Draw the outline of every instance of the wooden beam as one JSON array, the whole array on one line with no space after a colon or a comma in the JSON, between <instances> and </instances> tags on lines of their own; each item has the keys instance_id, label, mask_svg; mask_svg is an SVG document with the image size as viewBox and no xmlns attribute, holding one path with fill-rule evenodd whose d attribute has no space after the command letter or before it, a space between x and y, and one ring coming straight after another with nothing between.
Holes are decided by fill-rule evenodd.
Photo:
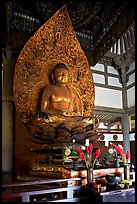
<instances>
[{"instance_id":1,"label":"wooden beam","mask_svg":"<svg viewBox=\"0 0 137 204\"><path fill-rule=\"evenodd\" d=\"M95 106L94 109L94 114L104 114L108 115L112 114L117 116L121 116L125 113L124 109L113 108L107 107Z\"/></svg>"}]
</instances>

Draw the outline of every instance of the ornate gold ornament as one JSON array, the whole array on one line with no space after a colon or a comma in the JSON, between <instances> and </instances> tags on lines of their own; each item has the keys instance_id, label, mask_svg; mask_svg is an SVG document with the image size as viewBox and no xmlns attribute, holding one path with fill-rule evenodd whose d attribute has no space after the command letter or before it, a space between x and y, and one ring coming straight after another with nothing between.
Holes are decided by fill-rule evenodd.
<instances>
[{"instance_id":1,"label":"ornate gold ornament","mask_svg":"<svg viewBox=\"0 0 137 204\"><path fill-rule=\"evenodd\" d=\"M38 29L25 45L18 58L16 64L14 76L14 100L16 109L22 121L29 131L32 136L32 138L38 141L54 143L59 142L70 142L74 138L77 142L92 134L93 130L97 128L99 124L98 120L91 116L94 108L94 100L95 96L94 89L94 83L91 71L86 57L79 43L73 28L66 6L64 6L59 10L43 25ZM69 73L69 80L67 86L74 90L76 93L79 106L79 113L76 117L72 116L64 116L56 114L52 115L46 119L39 116L41 109L41 102L42 94L45 88L53 84L52 72L54 68L58 63L63 63L68 67Z\"/></svg>"}]
</instances>

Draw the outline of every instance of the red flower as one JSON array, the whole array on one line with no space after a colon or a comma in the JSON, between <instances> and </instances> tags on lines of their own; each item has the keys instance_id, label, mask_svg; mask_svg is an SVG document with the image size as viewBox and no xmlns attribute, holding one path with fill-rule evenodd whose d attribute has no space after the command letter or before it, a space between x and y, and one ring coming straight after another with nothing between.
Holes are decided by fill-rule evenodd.
<instances>
[{"instance_id":1,"label":"red flower","mask_svg":"<svg viewBox=\"0 0 137 204\"><path fill-rule=\"evenodd\" d=\"M82 150L78 148L74 147L74 150L78 152L79 154L84 153L83 150Z\"/></svg>"},{"instance_id":2,"label":"red flower","mask_svg":"<svg viewBox=\"0 0 137 204\"><path fill-rule=\"evenodd\" d=\"M86 162L84 154L84 152L81 152L80 155L80 159L84 161L85 162Z\"/></svg>"},{"instance_id":3,"label":"red flower","mask_svg":"<svg viewBox=\"0 0 137 204\"><path fill-rule=\"evenodd\" d=\"M123 145L118 145L118 146L121 150L123 153L124 155L124 150L122 146Z\"/></svg>"},{"instance_id":4,"label":"red flower","mask_svg":"<svg viewBox=\"0 0 137 204\"><path fill-rule=\"evenodd\" d=\"M93 145L90 143L88 147L86 147L86 148L83 152L83 150L76 147L74 147L74 150L79 153L79 158L85 162L86 168L90 168L92 166L92 170L94 167L94 165L96 160L100 155L100 149L96 150L95 155L95 159L92 165L92 156ZM88 156L87 154L88 152Z\"/></svg>"},{"instance_id":5,"label":"red flower","mask_svg":"<svg viewBox=\"0 0 137 204\"><path fill-rule=\"evenodd\" d=\"M122 158L124 165L127 165L128 163L129 158L130 160L130 153L128 150L126 155L125 156L124 151L123 149L122 149L118 146L114 144L111 145L116 149L117 152Z\"/></svg>"},{"instance_id":6,"label":"red flower","mask_svg":"<svg viewBox=\"0 0 137 204\"><path fill-rule=\"evenodd\" d=\"M119 155L123 157L124 157L124 153L123 149L122 149L118 146L114 144L111 145L116 149L116 150Z\"/></svg>"},{"instance_id":7,"label":"red flower","mask_svg":"<svg viewBox=\"0 0 137 204\"><path fill-rule=\"evenodd\" d=\"M101 152L100 149L98 149L95 151L94 160L95 160L99 157Z\"/></svg>"},{"instance_id":8,"label":"red flower","mask_svg":"<svg viewBox=\"0 0 137 204\"><path fill-rule=\"evenodd\" d=\"M74 150L78 152L79 154L80 159L86 162L83 150L82 150L78 148L74 147Z\"/></svg>"},{"instance_id":9,"label":"red flower","mask_svg":"<svg viewBox=\"0 0 137 204\"><path fill-rule=\"evenodd\" d=\"M86 148L86 152L90 155L91 154L93 149L93 145L90 143L88 147Z\"/></svg>"},{"instance_id":10,"label":"red flower","mask_svg":"<svg viewBox=\"0 0 137 204\"><path fill-rule=\"evenodd\" d=\"M126 156L127 162L130 158L130 151L127 151Z\"/></svg>"}]
</instances>

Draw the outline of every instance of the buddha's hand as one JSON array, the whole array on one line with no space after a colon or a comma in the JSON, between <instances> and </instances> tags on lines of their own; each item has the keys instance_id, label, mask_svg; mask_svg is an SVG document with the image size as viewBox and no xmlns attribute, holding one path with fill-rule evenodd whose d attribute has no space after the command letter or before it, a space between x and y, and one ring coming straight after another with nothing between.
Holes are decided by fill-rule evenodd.
<instances>
[{"instance_id":1,"label":"buddha's hand","mask_svg":"<svg viewBox=\"0 0 137 204\"><path fill-rule=\"evenodd\" d=\"M63 115L66 116L80 116L80 112L64 112Z\"/></svg>"}]
</instances>

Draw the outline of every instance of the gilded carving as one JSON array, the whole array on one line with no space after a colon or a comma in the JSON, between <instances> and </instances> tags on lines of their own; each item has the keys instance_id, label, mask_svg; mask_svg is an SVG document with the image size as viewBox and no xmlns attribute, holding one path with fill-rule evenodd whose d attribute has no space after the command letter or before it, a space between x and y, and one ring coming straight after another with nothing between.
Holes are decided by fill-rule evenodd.
<instances>
[{"instance_id":1,"label":"gilded carving","mask_svg":"<svg viewBox=\"0 0 137 204\"><path fill-rule=\"evenodd\" d=\"M94 90L94 83L87 59L79 43L73 28L66 6L63 6L60 10L55 13L45 24L41 26L29 40L24 47L21 52L16 63L14 78L14 97L15 105L21 119L30 132L34 140L45 142L70 142L74 137L78 142L87 137L88 133L86 127L91 124L94 126L90 130L92 136L98 125L98 120L93 117L92 114L94 107L94 99L95 95ZM54 67L58 64L65 64L69 73L67 87L74 92L77 97L77 100L74 96L69 100L69 94L73 95L71 90L67 93L68 88L61 87L60 91L51 95L52 99L56 96L55 100L59 102L62 97L61 92L65 96L64 102L60 102L66 109L67 105L66 101L74 100L78 103L79 109L76 114L73 113L61 114L58 107L58 113L54 114L50 113L47 118L40 113L42 112L41 105L42 96L45 88L50 87L48 92L57 88L54 87L53 74ZM80 129L75 129L77 125Z\"/></svg>"}]
</instances>

